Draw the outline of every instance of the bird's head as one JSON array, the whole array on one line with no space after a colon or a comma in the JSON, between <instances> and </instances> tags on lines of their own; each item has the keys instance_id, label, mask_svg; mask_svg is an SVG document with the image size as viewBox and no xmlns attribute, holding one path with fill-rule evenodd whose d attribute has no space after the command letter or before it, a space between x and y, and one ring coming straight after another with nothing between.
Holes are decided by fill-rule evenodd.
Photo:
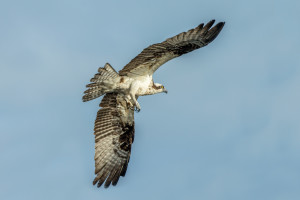
<instances>
[{"instance_id":1,"label":"bird's head","mask_svg":"<svg viewBox=\"0 0 300 200\"><path fill-rule=\"evenodd\" d=\"M168 93L168 92L165 87L161 84L157 83L155 83L154 85L153 83L153 88L155 91L155 93L160 93L165 92L163 93Z\"/></svg>"}]
</instances>

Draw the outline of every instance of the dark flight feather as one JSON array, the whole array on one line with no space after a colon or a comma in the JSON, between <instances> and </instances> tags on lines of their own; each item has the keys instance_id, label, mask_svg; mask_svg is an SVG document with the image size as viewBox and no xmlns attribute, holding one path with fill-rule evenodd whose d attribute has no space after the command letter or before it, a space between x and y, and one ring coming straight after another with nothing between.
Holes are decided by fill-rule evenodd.
<instances>
[{"instance_id":1,"label":"dark flight feather","mask_svg":"<svg viewBox=\"0 0 300 200\"><path fill-rule=\"evenodd\" d=\"M96 176L93 182L93 184L99 187L104 184L105 188L109 187L112 182L112 185L116 185L120 177L125 175L131 152L131 148L134 138L134 110L128 109L122 94L111 93L105 95L100 105L102 108L98 111L94 129L95 139L95 172Z\"/></svg>"},{"instance_id":2,"label":"dark flight feather","mask_svg":"<svg viewBox=\"0 0 300 200\"><path fill-rule=\"evenodd\" d=\"M225 23L221 22L213 27L212 26L216 20L212 20L205 25L201 24L197 27L186 32L181 33L164 41L164 42L151 45L145 49L137 56L133 59L118 73L122 76L137 76L152 75L161 65L170 60L199 48L204 47L215 39L222 29Z\"/></svg>"}]
</instances>

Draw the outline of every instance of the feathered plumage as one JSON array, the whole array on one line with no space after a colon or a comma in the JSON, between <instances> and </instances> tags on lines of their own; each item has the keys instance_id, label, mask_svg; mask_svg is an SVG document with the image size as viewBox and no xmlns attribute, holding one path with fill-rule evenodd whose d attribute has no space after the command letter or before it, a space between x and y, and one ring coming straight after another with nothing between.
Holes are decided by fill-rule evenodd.
<instances>
[{"instance_id":1,"label":"feathered plumage","mask_svg":"<svg viewBox=\"0 0 300 200\"><path fill-rule=\"evenodd\" d=\"M212 20L204 26L203 22L197 27L186 32L181 33L164 41L164 42L152 45L143 50L140 54L130 61L119 73L120 75L133 76L137 75L141 76L146 75L152 75L161 65L170 60L176 57L180 56L184 54L205 46L214 40L218 35L222 29L225 23L221 22L211 28L215 21L216 20Z\"/></svg>"},{"instance_id":2,"label":"feathered plumage","mask_svg":"<svg viewBox=\"0 0 300 200\"><path fill-rule=\"evenodd\" d=\"M165 88L160 84L153 82L152 75L161 65L170 60L181 55L205 46L214 40L218 35L222 29L225 23L221 22L213 27L214 19L205 25L201 24L197 27L186 32L181 33L164 41L164 42L152 45L145 49L137 56L133 59L118 73L107 63L103 68L100 67L97 74L91 79L91 83L87 85L88 89L84 92L83 101L88 101L106 94L100 104L101 109L98 111L94 129L95 139L95 171L96 177L92 183L100 187L104 182L104 187L109 187L110 184L116 185L120 176L125 176L128 164L130 158L131 148L134 138L134 109L140 111L140 106L137 100L138 96L157 94L155 93L167 92Z\"/></svg>"},{"instance_id":3,"label":"feathered plumage","mask_svg":"<svg viewBox=\"0 0 300 200\"><path fill-rule=\"evenodd\" d=\"M125 175L130 157L131 145L134 139L134 110L128 109L125 101L123 96L119 94L115 93L109 93L111 94L106 94L100 104L100 106L103 108L98 111L94 129L95 139L95 174L97 175L93 183L94 184L98 183L97 186L100 187L106 179L105 185L103 186L108 187L112 182L112 185L116 185L118 181L120 176L125 176Z\"/></svg>"}]
</instances>

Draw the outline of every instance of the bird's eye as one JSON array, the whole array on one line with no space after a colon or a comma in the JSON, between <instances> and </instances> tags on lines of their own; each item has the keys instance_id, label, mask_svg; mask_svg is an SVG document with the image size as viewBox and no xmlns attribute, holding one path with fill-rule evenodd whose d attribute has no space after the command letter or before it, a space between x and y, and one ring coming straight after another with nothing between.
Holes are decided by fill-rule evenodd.
<instances>
[{"instance_id":1,"label":"bird's eye","mask_svg":"<svg viewBox=\"0 0 300 200\"><path fill-rule=\"evenodd\" d=\"M164 89L164 86L161 86L161 89Z\"/></svg>"}]
</instances>

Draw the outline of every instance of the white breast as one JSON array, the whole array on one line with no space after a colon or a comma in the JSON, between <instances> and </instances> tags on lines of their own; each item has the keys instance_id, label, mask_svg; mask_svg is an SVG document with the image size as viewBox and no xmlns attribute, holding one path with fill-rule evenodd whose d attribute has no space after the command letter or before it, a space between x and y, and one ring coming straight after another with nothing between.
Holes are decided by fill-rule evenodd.
<instances>
[{"instance_id":1,"label":"white breast","mask_svg":"<svg viewBox=\"0 0 300 200\"><path fill-rule=\"evenodd\" d=\"M139 96L144 95L148 89L149 85L152 84L152 76L142 76L144 77L140 77L134 81L132 86L134 87L131 89L136 89L136 94Z\"/></svg>"},{"instance_id":2,"label":"white breast","mask_svg":"<svg viewBox=\"0 0 300 200\"><path fill-rule=\"evenodd\" d=\"M136 77L133 78L124 76L122 77L120 77L117 84L117 91L126 94L133 93L139 96L144 95L148 89L149 85L152 85L152 76L148 76Z\"/></svg>"}]
</instances>

